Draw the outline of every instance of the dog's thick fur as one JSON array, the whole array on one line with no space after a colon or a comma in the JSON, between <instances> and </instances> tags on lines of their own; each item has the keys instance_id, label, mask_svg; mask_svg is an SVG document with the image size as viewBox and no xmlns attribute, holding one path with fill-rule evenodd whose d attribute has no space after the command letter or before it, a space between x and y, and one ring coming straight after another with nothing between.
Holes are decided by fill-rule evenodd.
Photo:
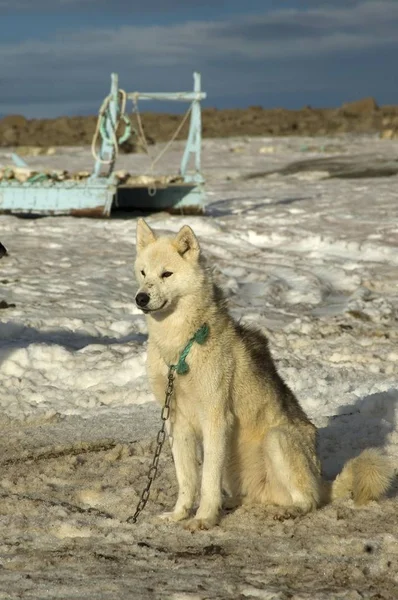
<instances>
[{"instance_id":1,"label":"dog's thick fur","mask_svg":"<svg viewBox=\"0 0 398 600\"><path fill-rule=\"evenodd\" d=\"M199 507L194 518L186 522L191 530L212 527L219 521L223 489L233 504L258 503L283 507L291 515L308 512L331 500L351 496L358 505L380 497L388 488L393 474L387 459L375 450L368 450L348 462L333 484L322 482L320 462L317 453L317 432L289 388L278 374L269 351L266 337L261 333L235 322L228 313L222 296L201 258L198 240L189 226L184 226L174 238L158 237L141 218L137 226L137 257L135 267L139 287L136 300L147 316L149 337L147 366L150 382L157 401L163 406L167 381L168 365L175 364L188 341L205 322L211 331L204 345L194 343L187 358L189 373L175 377L175 393L169 431L179 490L177 502L173 511L163 516L177 522L191 516L199 487L198 446L202 449L203 464Z\"/></svg>"}]
</instances>

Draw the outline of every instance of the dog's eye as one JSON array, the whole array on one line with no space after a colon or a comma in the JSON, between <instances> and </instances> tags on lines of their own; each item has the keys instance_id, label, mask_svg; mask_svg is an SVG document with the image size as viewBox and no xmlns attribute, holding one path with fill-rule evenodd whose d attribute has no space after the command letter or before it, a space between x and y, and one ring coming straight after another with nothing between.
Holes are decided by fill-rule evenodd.
<instances>
[{"instance_id":1,"label":"dog's eye","mask_svg":"<svg viewBox=\"0 0 398 600\"><path fill-rule=\"evenodd\" d=\"M145 271L143 270L141 270L141 274L144 278L145 276Z\"/></svg>"},{"instance_id":2,"label":"dog's eye","mask_svg":"<svg viewBox=\"0 0 398 600\"><path fill-rule=\"evenodd\" d=\"M169 271L164 271L166 272L163 272L161 276L162 278L166 278L170 277L173 273Z\"/></svg>"}]
</instances>

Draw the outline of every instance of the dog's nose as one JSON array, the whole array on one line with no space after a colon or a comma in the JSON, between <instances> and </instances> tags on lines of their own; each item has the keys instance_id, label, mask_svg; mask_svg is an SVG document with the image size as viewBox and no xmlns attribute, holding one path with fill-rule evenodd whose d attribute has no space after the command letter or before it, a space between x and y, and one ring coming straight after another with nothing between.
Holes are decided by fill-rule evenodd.
<instances>
[{"instance_id":1,"label":"dog's nose","mask_svg":"<svg viewBox=\"0 0 398 600\"><path fill-rule=\"evenodd\" d=\"M136 298L136 302L139 307L144 308L149 303L150 297L147 293L141 292L137 294Z\"/></svg>"}]
</instances>

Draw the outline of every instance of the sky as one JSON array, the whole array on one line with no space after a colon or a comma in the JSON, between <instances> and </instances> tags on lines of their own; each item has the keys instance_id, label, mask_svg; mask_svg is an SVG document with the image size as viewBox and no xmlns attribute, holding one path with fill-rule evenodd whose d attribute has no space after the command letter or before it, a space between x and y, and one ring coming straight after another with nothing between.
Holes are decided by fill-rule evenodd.
<instances>
[{"instance_id":1,"label":"sky","mask_svg":"<svg viewBox=\"0 0 398 600\"><path fill-rule=\"evenodd\" d=\"M203 105L219 108L231 108L252 106L298 108L307 105L315 107L331 107L366 96L374 96L379 104L398 104L398 0L140 0L0 0L0 114L22 114L29 118L95 114L109 90L111 71L119 74L120 87L128 91L179 91L192 89L192 71L199 71L202 76L202 86L208 96ZM151 103L141 110L183 111L180 104Z\"/></svg>"}]
</instances>

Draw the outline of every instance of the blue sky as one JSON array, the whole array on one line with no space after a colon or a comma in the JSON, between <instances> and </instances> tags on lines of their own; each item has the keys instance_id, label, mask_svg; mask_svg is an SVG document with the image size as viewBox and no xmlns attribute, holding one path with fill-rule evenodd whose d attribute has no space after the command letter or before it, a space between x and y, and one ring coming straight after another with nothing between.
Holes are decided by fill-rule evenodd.
<instances>
[{"instance_id":1,"label":"blue sky","mask_svg":"<svg viewBox=\"0 0 398 600\"><path fill-rule=\"evenodd\" d=\"M398 103L398 0L228 0L55 0L0 0L0 114L19 113L31 118L96 113L103 98L108 92L111 71L119 72L121 87L129 91L177 91L191 88L193 69L202 72L203 87L209 95L205 105L219 108L258 105L269 107L336 106L344 102L372 94L380 104ZM150 105L155 110L177 110L176 105Z\"/></svg>"}]
</instances>

